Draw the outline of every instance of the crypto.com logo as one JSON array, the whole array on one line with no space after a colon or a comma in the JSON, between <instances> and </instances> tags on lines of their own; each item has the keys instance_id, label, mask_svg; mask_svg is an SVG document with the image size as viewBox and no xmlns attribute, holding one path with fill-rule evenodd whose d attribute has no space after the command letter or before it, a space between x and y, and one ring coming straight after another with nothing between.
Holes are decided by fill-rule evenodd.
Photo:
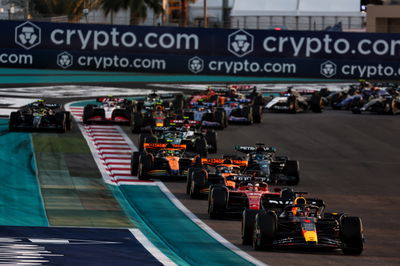
<instances>
[{"instance_id":1,"label":"crypto.com logo","mask_svg":"<svg viewBox=\"0 0 400 266\"><path fill-rule=\"evenodd\" d=\"M242 57L252 52L253 51L254 39L253 35L252 35L245 31L241 29L233 33L228 36L228 50L232 53L238 57Z\"/></svg>"},{"instance_id":2,"label":"crypto.com logo","mask_svg":"<svg viewBox=\"0 0 400 266\"><path fill-rule=\"evenodd\" d=\"M327 61L323 63L322 62L320 69L321 74L327 78L331 78L332 76L336 75L337 71L337 65L331 61Z\"/></svg>"},{"instance_id":3,"label":"crypto.com logo","mask_svg":"<svg viewBox=\"0 0 400 266\"><path fill-rule=\"evenodd\" d=\"M64 69L68 68L68 67L72 66L73 62L73 56L70 54L66 52L63 52L57 55L57 65Z\"/></svg>"},{"instance_id":4,"label":"crypto.com logo","mask_svg":"<svg viewBox=\"0 0 400 266\"><path fill-rule=\"evenodd\" d=\"M196 56L197 57L190 58L188 62L188 69L192 72L196 74L202 71L203 71L204 67L204 63L203 59L200 58Z\"/></svg>"},{"instance_id":5,"label":"crypto.com logo","mask_svg":"<svg viewBox=\"0 0 400 266\"><path fill-rule=\"evenodd\" d=\"M32 23L28 21L20 25L15 28L15 42L19 45L28 50L40 44L41 42L41 30L39 27Z\"/></svg>"}]
</instances>

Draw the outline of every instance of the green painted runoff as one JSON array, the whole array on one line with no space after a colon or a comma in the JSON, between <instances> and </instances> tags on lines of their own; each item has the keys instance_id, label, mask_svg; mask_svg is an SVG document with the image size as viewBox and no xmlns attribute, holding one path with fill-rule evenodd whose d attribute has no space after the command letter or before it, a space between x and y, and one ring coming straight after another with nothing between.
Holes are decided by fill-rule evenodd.
<instances>
[{"instance_id":1,"label":"green painted runoff","mask_svg":"<svg viewBox=\"0 0 400 266\"><path fill-rule=\"evenodd\" d=\"M37 171L35 158L32 145L31 134L18 132L19 133L8 132L8 120L4 119L0 119L0 152L0 179L2 186L0 193L0 225L27 226L48 226L48 223L41 195L37 177Z\"/></svg>"}]
</instances>

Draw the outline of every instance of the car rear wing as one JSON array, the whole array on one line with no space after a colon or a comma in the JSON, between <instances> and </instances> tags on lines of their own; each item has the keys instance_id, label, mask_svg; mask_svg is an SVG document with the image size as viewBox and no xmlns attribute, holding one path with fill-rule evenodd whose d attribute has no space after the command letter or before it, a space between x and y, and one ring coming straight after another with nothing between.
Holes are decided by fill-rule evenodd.
<instances>
[{"instance_id":1,"label":"car rear wing","mask_svg":"<svg viewBox=\"0 0 400 266\"><path fill-rule=\"evenodd\" d=\"M170 125L175 126L181 126L185 125L196 126L201 124L201 122L200 121L184 119L173 119L175 120L170 120L169 123Z\"/></svg>"},{"instance_id":2,"label":"car rear wing","mask_svg":"<svg viewBox=\"0 0 400 266\"><path fill-rule=\"evenodd\" d=\"M235 160L229 159L211 158L202 158L201 160L203 165L204 164L213 166L223 164L232 164L240 166L244 166L244 167L248 165L248 161L246 160Z\"/></svg>"},{"instance_id":3,"label":"car rear wing","mask_svg":"<svg viewBox=\"0 0 400 266\"><path fill-rule=\"evenodd\" d=\"M294 201L294 198L286 198L288 197L283 198L279 196L265 194L267 195L263 195L262 202L261 200L263 208L278 211L283 211L287 206L292 205L293 205ZM306 198L306 204L316 206L322 209L326 208L325 207L325 203L323 200L314 198Z\"/></svg>"},{"instance_id":4,"label":"car rear wing","mask_svg":"<svg viewBox=\"0 0 400 266\"><path fill-rule=\"evenodd\" d=\"M226 87L208 87L211 89L215 92L220 93L226 93L230 92L230 88Z\"/></svg>"},{"instance_id":5,"label":"car rear wing","mask_svg":"<svg viewBox=\"0 0 400 266\"><path fill-rule=\"evenodd\" d=\"M254 85L230 85L229 87L237 90L238 91L242 92L251 91L254 89L256 89L258 88Z\"/></svg>"},{"instance_id":6,"label":"car rear wing","mask_svg":"<svg viewBox=\"0 0 400 266\"><path fill-rule=\"evenodd\" d=\"M40 106L51 109L56 109L62 107L60 106L62 105L58 104L53 103L55 104L46 103L44 104L40 102L35 102L30 104L27 106L36 107L40 107Z\"/></svg>"},{"instance_id":7,"label":"car rear wing","mask_svg":"<svg viewBox=\"0 0 400 266\"><path fill-rule=\"evenodd\" d=\"M168 148L184 150L186 149L186 145L184 144L179 144L161 143L144 143L143 148L144 146L144 149L158 150L163 149L168 149Z\"/></svg>"},{"instance_id":8,"label":"car rear wing","mask_svg":"<svg viewBox=\"0 0 400 266\"><path fill-rule=\"evenodd\" d=\"M127 100L123 98L109 97L99 97L95 100L98 102L103 102L101 103L108 102L113 102L122 103L126 101Z\"/></svg>"},{"instance_id":9,"label":"car rear wing","mask_svg":"<svg viewBox=\"0 0 400 266\"><path fill-rule=\"evenodd\" d=\"M260 147L258 148L254 146L234 146L235 150L240 152L248 154L253 152L257 151L257 150L262 148L264 152L276 152L276 148L274 147Z\"/></svg>"}]
</instances>

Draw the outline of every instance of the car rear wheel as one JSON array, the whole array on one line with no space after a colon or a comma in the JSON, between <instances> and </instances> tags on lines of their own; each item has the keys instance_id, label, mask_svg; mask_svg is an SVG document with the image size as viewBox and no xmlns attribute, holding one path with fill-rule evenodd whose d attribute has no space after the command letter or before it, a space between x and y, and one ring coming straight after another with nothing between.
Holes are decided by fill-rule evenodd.
<instances>
[{"instance_id":1,"label":"car rear wheel","mask_svg":"<svg viewBox=\"0 0 400 266\"><path fill-rule=\"evenodd\" d=\"M139 159L140 153L138 152L133 152L131 158L131 174L132 176L136 176L138 173L139 163Z\"/></svg>"},{"instance_id":2,"label":"car rear wheel","mask_svg":"<svg viewBox=\"0 0 400 266\"><path fill-rule=\"evenodd\" d=\"M191 184L189 194L191 198L196 199L200 198L201 196L201 190L205 188L205 186L207 178L207 172L203 169L197 169L193 172L190 182L191 180Z\"/></svg>"},{"instance_id":3,"label":"car rear wheel","mask_svg":"<svg viewBox=\"0 0 400 266\"><path fill-rule=\"evenodd\" d=\"M83 122L84 124L88 124L91 122L88 119L93 116L93 111L94 113L93 106L91 105L87 105L84 107L83 116Z\"/></svg>"},{"instance_id":4,"label":"car rear wheel","mask_svg":"<svg viewBox=\"0 0 400 266\"><path fill-rule=\"evenodd\" d=\"M56 122L56 123L58 127L57 132L61 133L65 133L67 129L66 122L66 117L64 112L60 112L55 114Z\"/></svg>"},{"instance_id":5,"label":"car rear wheel","mask_svg":"<svg viewBox=\"0 0 400 266\"><path fill-rule=\"evenodd\" d=\"M140 133L143 126L144 121L143 116L141 113L134 113L134 114L131 120L131 125L130 125L132 133Z\"/></svg>"},{"instance_id":6,"label":"car rear wheel","mask_svg":"<svg viewBox=\"0 0 400 266\"><path fill-rule=\"evenodd\" d=\"M210 146L212 146L207 150L211 153L217 153L217 133L214 131L207 131L206 136L207 144Z\"/></svg>"},{"instance_id":7,"label":"car rear wheel","mask_svg":"<svg viewBox=\"0 0 400 266\"><path fill-rule=\"evenodd\" d=\"M255 220L255 224L253 232L253 248L256 250L268 250L272 248L273 242L277 229L277 222L278 218L275 212L267 211L263 210L257 214Z\"/></svg>"},{"instance_id":8,"label":"car rear wheel","mask_svg":"<svg viewBox=\"0 0 400 266\"><path fill-rule=\"evenodd\" d=\"M258 210L245 209L243 212L241 225L242 239L242 244L245 245L251 245L253 241L253 232L254 230L255 218L258 212Z\"/></svg>"},{"instance_id":9,"label":"car rear wheel","mask_svg":"<svg viewBox=\"0 0 400 266\"><path fill-rule=\"evenodd\" d=\"M215 186L210 188L209 194L208 205L208 213L210 218L213 219L221 218L221 216L226 208L227 203L228 199L228 193L226 187L220 186Z\"/></svg>"},{"instance_id":10,"label":"car rear wheel","mask_svg":"<svg viewBox=\"0 0 400 266\"><path fill-rule=\"evenodd\" d=\"M19 112L11 112L9 122L9 131L16 131L17 129L17 125L19 124L18 122L20 117L18 113Z\"/></svg>"},{"instance_id":11,"label":"car rear wheel","mask_svg":"<svg viewBox=\"0 0 400 266\"><path fill-rule=\"evenodd\" d=\"M300 180L299 169L299 164L297 160L287 160L285 166L285 173L288 178L287 185L296 185L298 184Z\"/></svg>"}]
</instances>

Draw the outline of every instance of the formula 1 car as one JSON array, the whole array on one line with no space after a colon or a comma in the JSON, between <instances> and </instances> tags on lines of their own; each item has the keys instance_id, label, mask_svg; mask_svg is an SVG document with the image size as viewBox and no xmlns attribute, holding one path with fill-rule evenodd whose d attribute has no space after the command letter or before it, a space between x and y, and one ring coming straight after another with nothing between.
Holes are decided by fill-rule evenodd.
<instances>
[{"instance_id":1,"label":"formula 1 car","mask_svg":"<svg viewBox=\"0 0 400 266\"><path fill-rule=\"evenodd\" d=\"M276 148L274 147L268 147L262 143L258 143L254 146L235 146L235 150L246 154L246 160L248 160L248 165L244 173L255 176L260 177L266 177L265 182L271 184L275 184L296 185L300 182L299 163L297 160L289 160L287 156L275 156Z\"/></svg>"},{"instance_id":2,"label":"formula 1 car","mask_svg":"<svg viewBox=\"0 0 400 266\"><path fill-rule=\"evenodd\" d=\"M197 158L197 159L189 170L187 175L186 192L191 198L199 198L208 195L209 189L210 186L216 184L223 184L228 187L235 189L239 182L251 180L251 176L241 174L243 170L247 165L247 161L227 158Z\"/></svg>"},{"instance_id":3,"label":"formula 1 car","mask_svg":"<svg viewBox=\"0 0 400 266\"><path fill-rule=\"evenodd\" d=\"M358 97L353 99L352 103L352 107L351 111L355 114L359 114L366 111L373 112L380 114L391 114L393 115L399 113L400 103L400 93L394 88L387 88L385 89L377 87L373 87L373 88L367 97Z\"/></svg>"},{"instance_id":4,"label":"formula 1 car","mask_svg":"<svg viewBox=\"0 0 400 266\"><path fill-rule=\"evenodd\" d=\"M131 122L131 131L134 133L140 133L143 128L147 128L168 126L168 122L171 118L175 116L175 112L182 110L183 106L183 95L179 94L175 96L171 94L164 95L160 95L155 92L149 94L144 101L138 101L134 103L134 108L136 112L133 115Z\"/></svg>"},{"instance_id":5,"label":"formula 1 car","mask_svg":"<svg viewBox=\"0 0 400 266\"><path fill-rule=\"evenodd\" d=\"M191 165L195 155L185 152L186 145L182 144L152 143L144 143L144 150L141 152L133 152L131 159L131 174L138 177L141 180L146 180L152 177L160 177L164 176L169 177L182 177L186 176L188 170Z\"/></svg>"},{"instance_id":6,"label":"formula 1 car","mask_svg":"<svg viewBox=\"0 0 400 266\"><path fill-rule=\"evenodd\" d=\"M216 87L211 89L218 93L218 99L217 103L223 108L226 114L227 119L229 123L237 123L244 124L261 123L262 119L263 103L263 99L261 95L257 92L255 87L241 86L232 86L234 85L226 87Z\"/></svg>"},{"instance_id":7,"label":"formula 1 car","mask_svg":"<svg viewBox=\"0 0 400 266\"><path fill-rule=\"evenodd\" d=\"M227 127L228 123L227 117L226 113L224 109L220 107L218 107L218 103L215 101L208 102L203 98L194 101L193 100L189 102L189 107L184 110L183 114L183 118L187 119L194 120L201 122L201 126L205 128L223 129Z\"/></svg>"},{"instance_id":8,"label":"formula 1 car","mask_svg":"<svg viewBox=\"0 0 400 266\"><path fill-rule=\"evenodd\" d=\"M325 206L318 205L308 202L304 197L297 197L293 203L284 207L282 212L278 213L267 209L258 212L253 222L254 226L252 235L253 237L252 241L254 249L259 250L269 250L273 248L288 248L327 249L341 249L344 254L357 255L362 254L364 241L362 223L360 217L352 217L337 213L323 213ZM251 238L247 235L246 237Z\"/></svg>"},{"instance_id":9,"label":"formula 1 car","mask_svg":"<svg viewBox=\"0 0 400 266\"><path fill-rule=\"evenodd\" d=\"M279 188L273 191L270 191L267 183L260 180L256 181L254 179L251 181L241 181L238 186L235 187L218 184L210 186L208 200L208 213L211 219L220 218L227 215L241 215L244 209L259 210L262 208L262 201L267 198L279 197L281 193ZM231 181L238 177L232 176L228 176L225 180ZM248 180L252 180L252 176L249 176Z\"/></svg>"},{"instance_id":10,"label":"formula 1 car","mask_svg":"<svg viewBox=\"0 0 400 266\"><path fill-rule=\"evenodd\" d=\"M61 110L61 105L57 104L52 104L46 103L42 100L38 101L27 105L21 109L15 112L11 112L9 120L9 131L28 130L54 130L58 132L63 133L71 129L71 124L72 118L69 112Z\"/></svg>"},{"instance_id":11,"label":"formula 1 car","mask_svg":"<svg viewBox=\"0 0 400 266\"><path fill-rule=\"evenodd\" d=\"M155 127L150 131L142 132L139 137L139 150L143 150L143 143L147 142L156 143L186 144L186 151L194 152L206 158L208 152L213 153L217 153L217 135L215 131L211 130L202 130L196 127L199 122L194 120L179 120L175 119L168 122L170 126L164 127Z\"/></svg>"},{"instance_id":12,"label":"formula 1 car","mask_svg":"<svg viewBox=\"0 0 400 266\"><path fill-rule=\"evenodd\" d=\"M307 90L297 91L289 87L286 92L282 92L280 96L274 97L265 105L265 109L269 111L296 113L308 111L311 111L315 113L319 113L322 112L324 106L327 102L326 98L322 96L327 95L325 90L318 91L312 90Z\"/></svg>"},{"instance_id":13,"label":"formula 1 car","mask_svg":"<svg viewBox=\"0 0 400 266\"><path fill-rule=\"evenodd\" d=\"M84 107L83 118L83 124L110 122L115 123L122 123L129 124L132 118L133 108L132 101L122 98L118 98L110 96L108 97L101 97L96 100L99 104L89 104Z\"/></svg>"}]
</instances>

